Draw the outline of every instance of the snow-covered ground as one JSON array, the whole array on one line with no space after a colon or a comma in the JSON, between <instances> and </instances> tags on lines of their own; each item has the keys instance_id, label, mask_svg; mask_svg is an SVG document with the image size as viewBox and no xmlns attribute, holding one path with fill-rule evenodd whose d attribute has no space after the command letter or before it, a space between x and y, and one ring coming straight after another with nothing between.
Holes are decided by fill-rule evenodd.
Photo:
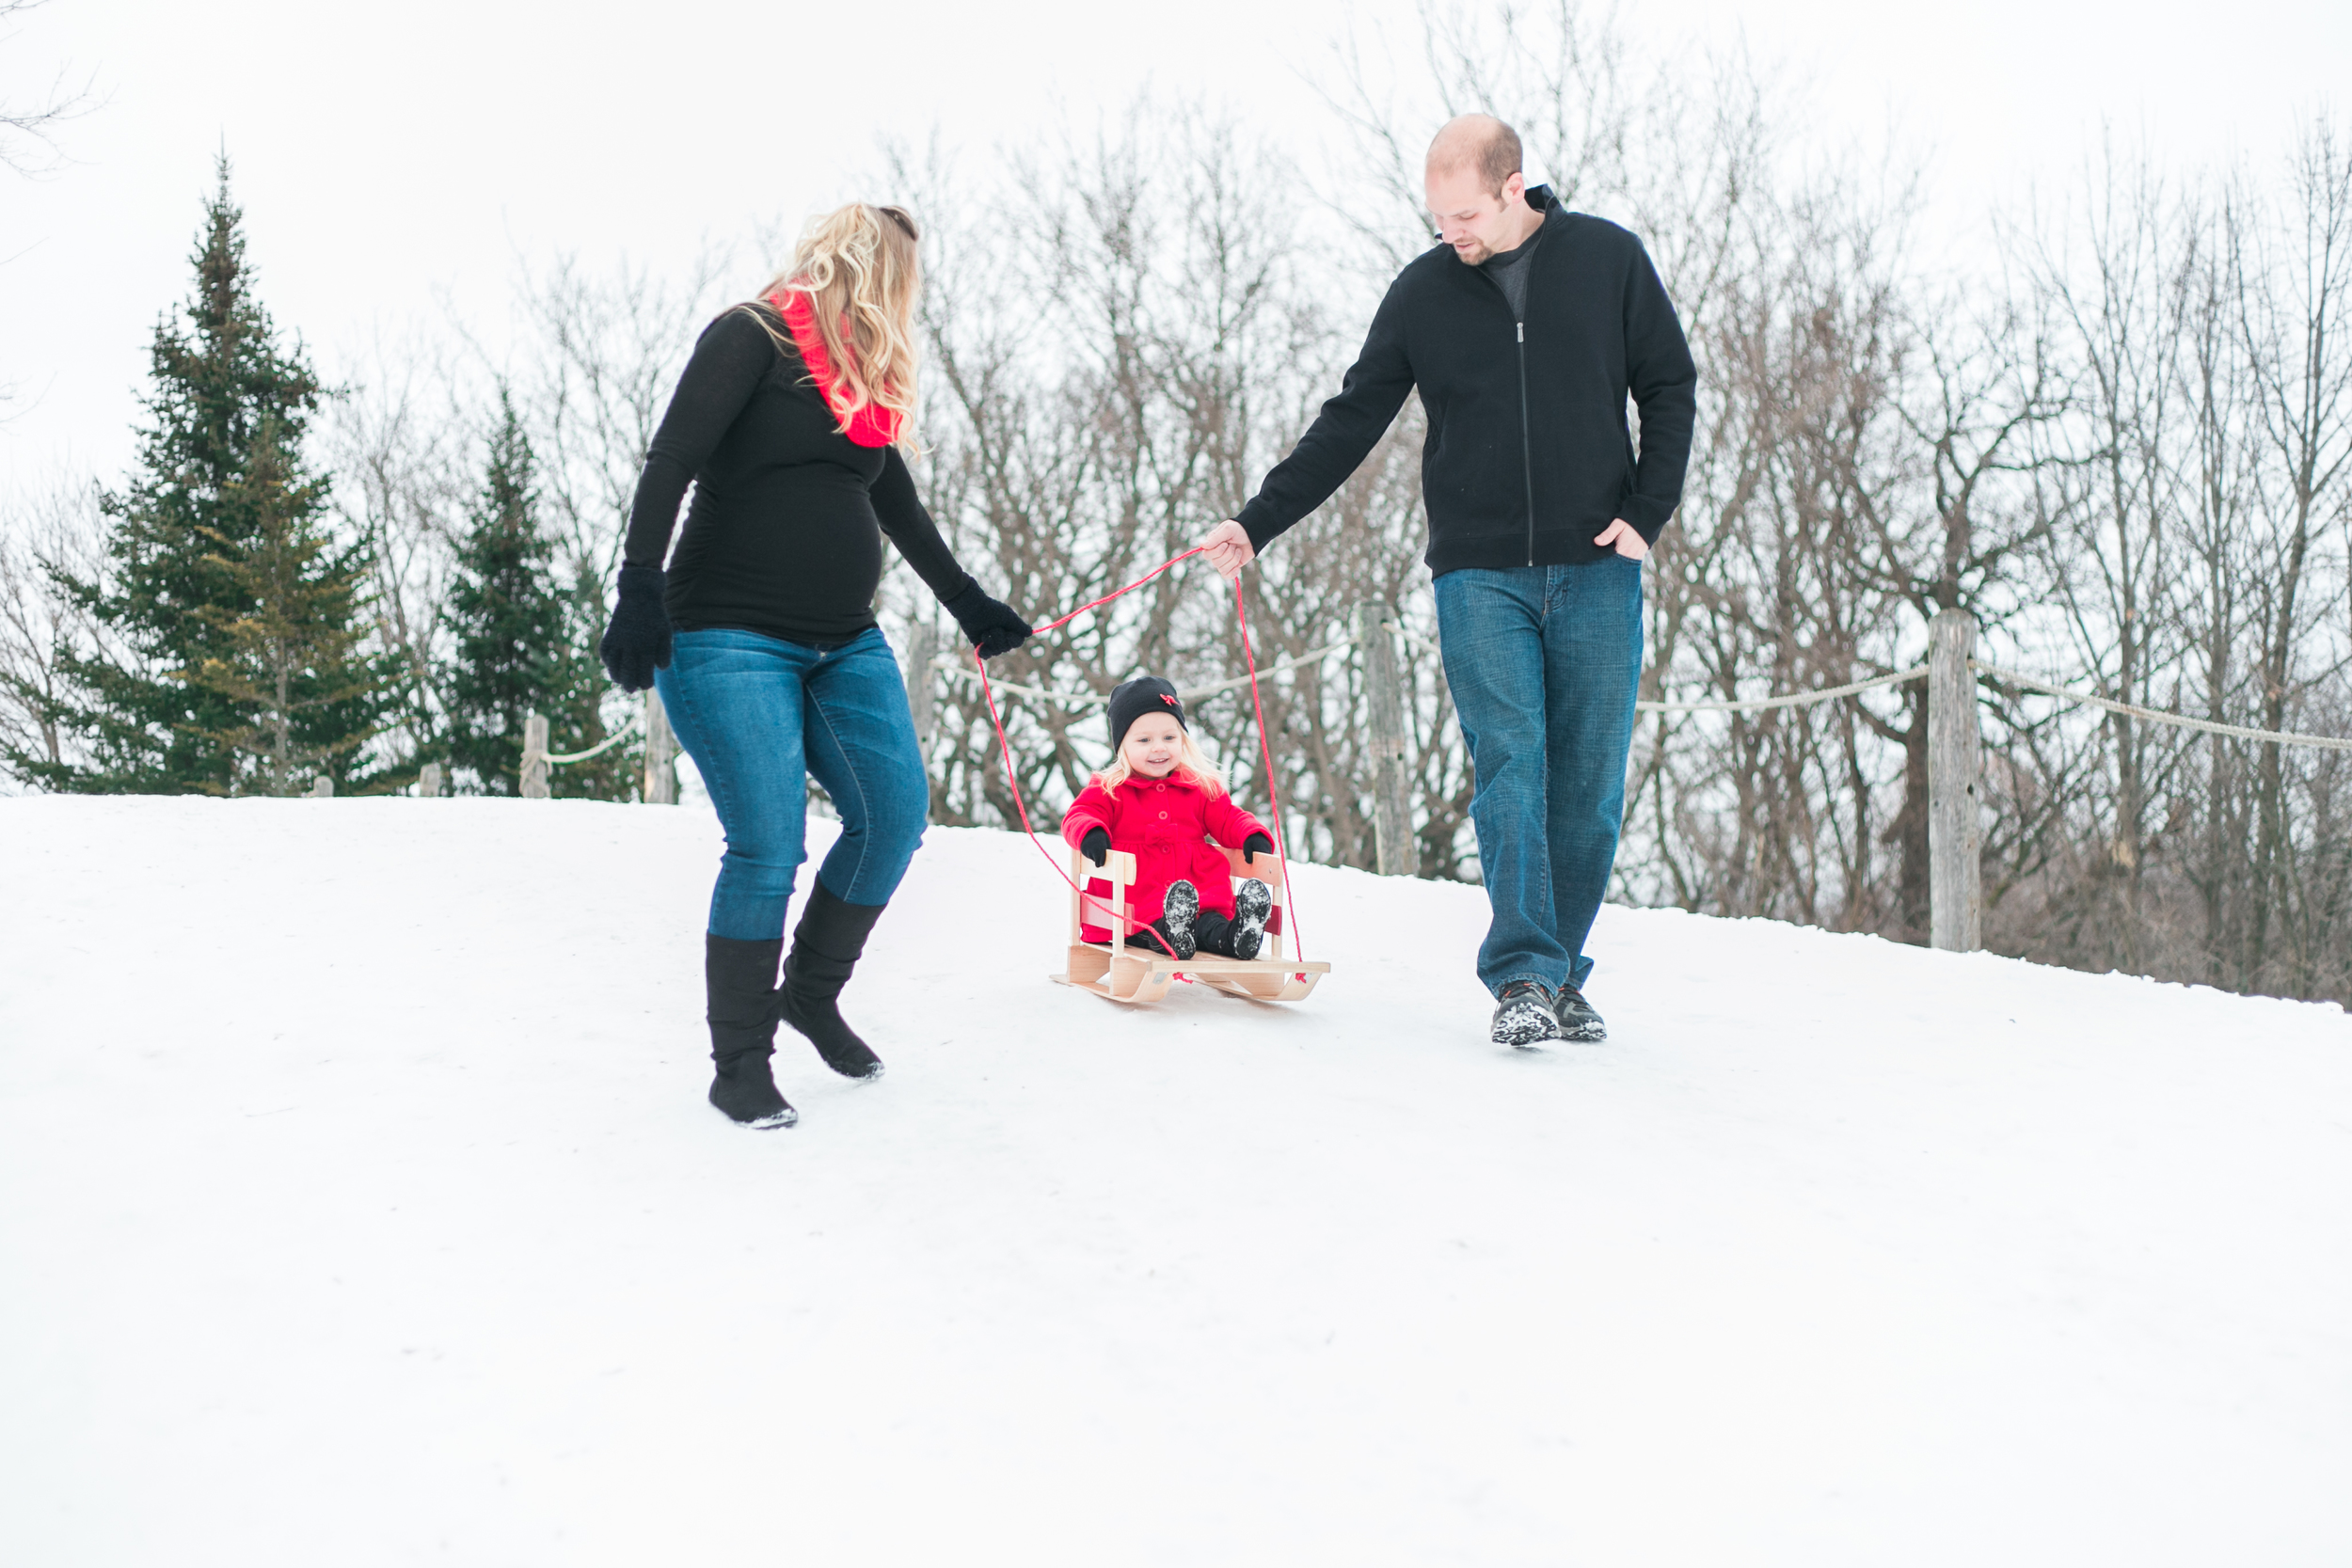
<instances>
[{"instance_id":1,"label":"snow-covered ground","mask_svg":"<svg viewBox=\"0 0 2352 1568\"><path fill-rule=\"evenodd\" d=\"M207 801L0 800L0 1561L12 1565L818 1564L2340 1564L2352 1560L2352 1022L2340 1012L1749 923L1609 909L1596 939L1612 1043L1520 1056L1484 1043L1479 892L1309 867L1297 879L1308 950L1337 969L1310 1002L1281 1010L1189 990L1143 1013L1053 986L1065 893L1018 836L935 830L848 1000L891 1069L877 1085L847 1085L787 1035L778 1078L804 1116L792 1132L740 1132L705 1105L698 935L717 839L705 811L469 800Z\"/></svg>"}]
</instances>

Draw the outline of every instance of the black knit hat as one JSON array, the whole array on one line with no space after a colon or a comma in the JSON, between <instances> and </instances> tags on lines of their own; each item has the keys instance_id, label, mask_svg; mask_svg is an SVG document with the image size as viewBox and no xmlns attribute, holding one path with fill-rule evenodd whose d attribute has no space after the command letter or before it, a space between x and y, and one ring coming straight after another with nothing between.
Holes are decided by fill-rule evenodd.
<instances>
[{"instance_id":1,"label":"black knit hat","mask_svg":"<svg viewBox=\"0 0 2352 1568\"><path fill-rule=\"evenodd\" d=\"M1127 732L1136 721L1148 712L1165 711L1172 716L1182 727L1187 728L1182 703L1172 684L1159 677L1144 676L1122 683L1111 694L1108 709L1109 728L1114 751L1123 745Z\"/></svg>"}]
</instances>

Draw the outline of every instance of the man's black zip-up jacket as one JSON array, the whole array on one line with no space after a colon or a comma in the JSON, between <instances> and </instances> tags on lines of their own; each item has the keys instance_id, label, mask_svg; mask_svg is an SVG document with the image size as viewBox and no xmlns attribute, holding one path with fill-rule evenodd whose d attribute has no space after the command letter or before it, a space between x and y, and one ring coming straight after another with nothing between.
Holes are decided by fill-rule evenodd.
<instances>
[{"instance_id":1,"label":"man's black zip-up jacket","mask_svg":"<svg viewBox=\"0 0 2352 1568\"><path fill-rule=\"evenodd\" d=\"M1527 194L1545 212L1539 243L1531 260L1524 322L1516 319L1499 283L1440 244L1407 265L1389 290L1341 389L1237 516L1257 550L1321 504L1351 475L1387 429L1410 391L1418 387L1428 421L1421 467L1431 536L1425 559L1432 572L1599 562L1614 552L1592 541L1620 516L1654 544L1679 501L1695 417L1695 370L1675 309L1638 238L1608 221L1561 209L1540 186ZM1629 393L1641 412L1638 458L1626 415Z\"/></svg>"}]
</instances>

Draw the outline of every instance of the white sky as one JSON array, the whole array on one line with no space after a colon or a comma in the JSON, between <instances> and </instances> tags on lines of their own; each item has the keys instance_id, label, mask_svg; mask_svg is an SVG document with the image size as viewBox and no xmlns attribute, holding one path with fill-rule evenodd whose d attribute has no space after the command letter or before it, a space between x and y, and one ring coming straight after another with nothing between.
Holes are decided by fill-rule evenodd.
<instances>
[{"instance_id":1,"label":"white sky","mask_svg":"<svg viewBox=\"0 0 2352 1568\"><path fill-rule=\"evenodd\" d=\"M1347 20L1407 24L1408 0L1189 0L1182 6L1108 7L1098 0L912 1L871 7L673 0L663 6L426 0L360 8L322 0L50 0L0 40L0 98L22 102L65 67L96 76L103 105L62 132L69 166L37 182L0 172L0 382L17 385L16 413L0 429L0 493L71 469L115 477L125 462L153 323L188 290L188 261L216 148L230 152L264 302L281 327L300 330L330 373L376 329L435 319L439 290L473 318L498 315L519 257L573 249L595 261L624 250L661 265L688 254L703 232L729 234L847 196L840 182L885 134L985 149L1125 97L1142 83L1223 101L1247 119L1314 138L1328 127L1297 72L1321 69ZM1831 135L1878 140L1894 121L1939 154L1935 198L1949 218L2077 163L2103 119L2184 160L2276 156L2294 125L2352 71L2352 5L2341 0L2247 0L2233 6L1999 0L1947 8L1841 0L1650 0L1627 13L1641 35L1747 44L1811 82L1805 110Z\"/></svg>"}]
</instances>

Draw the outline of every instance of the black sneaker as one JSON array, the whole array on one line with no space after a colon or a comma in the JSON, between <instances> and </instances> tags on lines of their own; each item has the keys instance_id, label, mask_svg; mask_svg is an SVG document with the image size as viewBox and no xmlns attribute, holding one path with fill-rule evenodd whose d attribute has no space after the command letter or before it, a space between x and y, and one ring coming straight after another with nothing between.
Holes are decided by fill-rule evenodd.
<instances>
[{"instance_id":1,"label":"black sneaker","mask_svg":"<svg viewBox=\"0 0 2352 1568\"><path fill-rule=\"evenodd\" d=\"M1556 995L1555 1009L1559 1038L1567 1041L1584 1043L1605 1042L1608 1037L1603 1020L1574 985L1564 985Z\"/></svg>"},{"instance_id":2,"label":"black sneaker","mask_svg":"<svg viewBox=\"0 0 2352 1568\"><path fill-rule=\"evenodd\" d=\"M1163 911L1159 924L1168 938L1176 958L1183 960L1192 959L1198 954L1194 925L1200 910L1199 891L1188 881L1181 879L1169 884L1163 899Z\"/></svg>"},{"instance_id":3,"label":"black sneaker","mask_svg":"<svg viewBox=\"0 0 2352 1568\"><path fill-rule=\"evenodd\" d=\"M1235 915L1230 930L1231 956L1239 959L1255 959L1262 950L1264 929L1272 909L1272 892L1263 881L1253 878L1245 880L1235 894Z\"/></svg>"},{"instance_id":4,"label":"black sneaker","mask_svg":"<svg viewBox=\"0 0 2352 1568\"><path fill-rule=\"evenodd\" d=\"M1551 993L1540 982L1514 981L1503 988L1493 1018L1491 1037L1494 1042L1526 1050L1559 1037L1560 1031Z\"/></svg>"}]
</instances>

